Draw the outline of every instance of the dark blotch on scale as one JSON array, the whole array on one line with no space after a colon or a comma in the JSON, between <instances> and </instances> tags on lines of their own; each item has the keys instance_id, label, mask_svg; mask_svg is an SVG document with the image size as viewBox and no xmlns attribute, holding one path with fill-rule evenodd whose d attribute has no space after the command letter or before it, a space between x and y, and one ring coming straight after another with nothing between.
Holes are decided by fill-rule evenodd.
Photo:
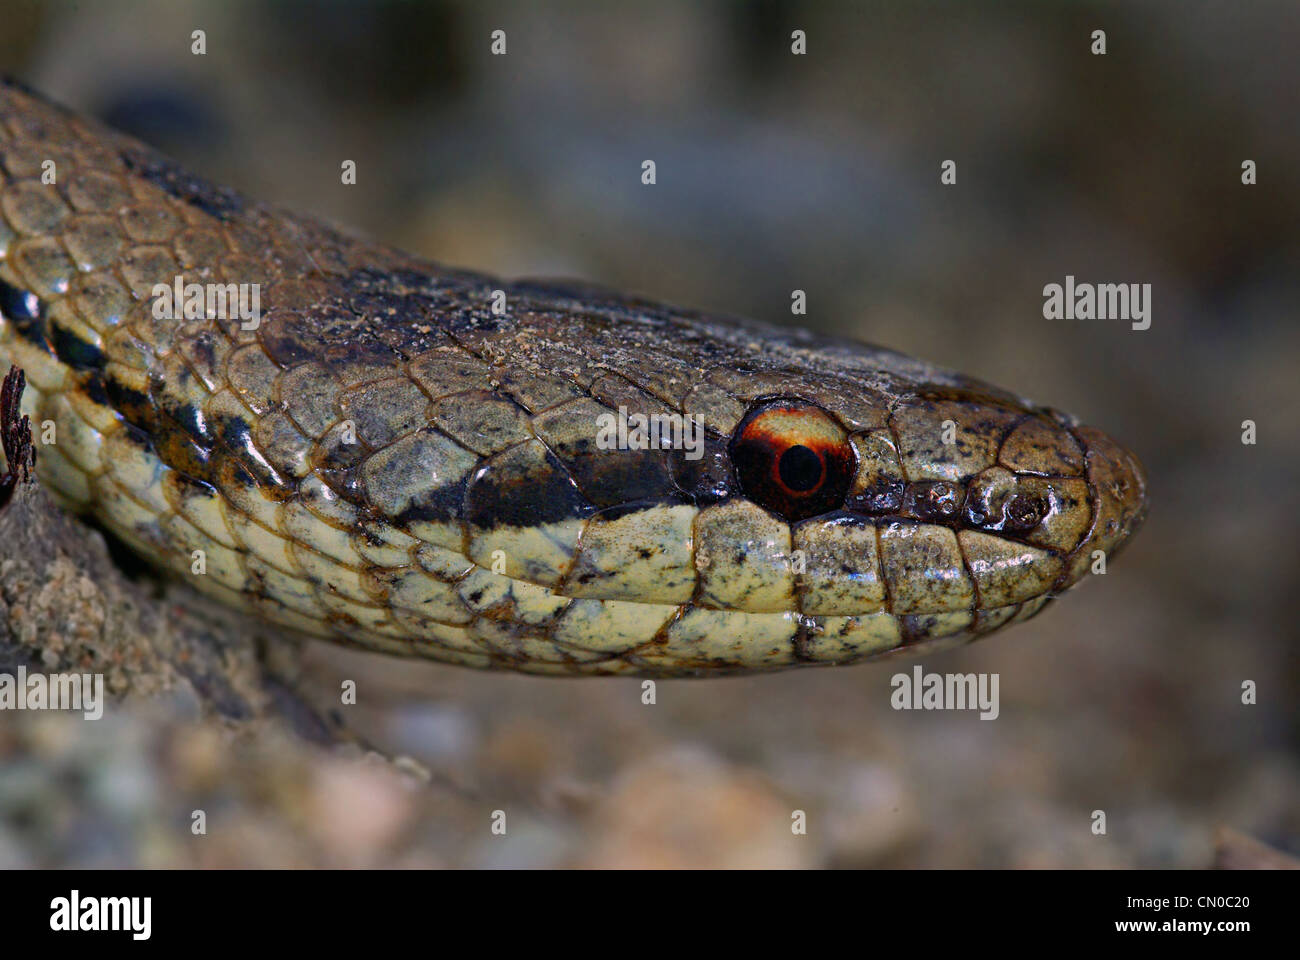
<instances>
[{"instance_id":1,"label":"dark blotch on scale","mask_svg":"<svg viewBox=\"0 0 1300 960\"><path fill-rule=\"evenodd\" d=\"M161 433L154 436L154 445L159 458L172 469L191 478L198 479L207 479L210 474L211 449L200 444L186 432L179 429L164 429Z\"/></svg>"},{"instance_id":2,"label":"dark blotch on scale","mask_svg":"<svg viewBox=\"0 0 1300 960\"><path fill-rule=\"evenodd\" d=\"M400 527L406 527L415 522L440 523L454 523L460 521L469 483L468 478L463 478L454 484L435 488L425 492L406 509L393 519Z\"/></svg>"},{"instance_id":3,"label":"dark blotch on scale","mask_svg":"<svg viewBox=\"0 0 1300 960\"><path fill-rule=\"evenodd\" d=\"M112 407L125 421L146 434L152 434L157 431L158 423L157 411L150 396L125 384L113 377L104 377L103 382L103 391L108 400L108 406Z\"/></svg>"},{"instance_id":4,"label":"dark blotch on scale","mask_svg":"<svg viewBox=\"0 0 1300 960\"><path fill-rule=\"evenodd\" d=\"M563 461L578 488L589 502L599 508L615 506L629 500L647 500L670 497L675 490L668 472L666 460L661 451L611 450L563 457Z\"/></svg>"},{"instance_id":5,"label":"dark blotch on scale","mask_svg":"<svg viewBox=\"0 0 1300 960\"><path fill-rule=\"evenodd\" d=\"M241 417L236 416L216 420L210 426L211 434L216 437L231 457L239 461L243 469L253 476L259 489L267 496L282 502L296 493L296 487L279 474L262 456L252 437L250 425ZM213 449L214 458L220 450Z\"/></svg>"},{"instance_id":6,"label":"dark blotch on scale","mask_svg":"<svg viewBox=\"0 0 1300 960\"><path fill-rule=\"evenodd\" d=\"M58 358L73 369L81 371L100 371L107 365L108 357L95 345L83 340L68 329L54 324L51 328L52 345Z\"/></svg>"},{"instance_id":7,"label":"dark blotch on scale","mask_svg":"<svg viewBox=\"0 0 1300 960\"><path fill-rule=\"evenodd\" d=\"M49 342L41 302L35 294L12 285L0 280L0 316L12 324L16 332L25 340L44 349L50 353L54 352Z\"/></svg>"},{"instance_id":8,"label":"dark blotch on scale","mask_svg":"<svg viewBox=\"0 0 1300 960\"><path fill-rule=\"evenodd\" d=\"M561 462L539 443L525 443L509 449L491 458L472 475L465 496L465 518L472 526L482 529L493 529L500 526L533 526L589 516L594 510L583 496Z\"/></svg>"}]
</instances>

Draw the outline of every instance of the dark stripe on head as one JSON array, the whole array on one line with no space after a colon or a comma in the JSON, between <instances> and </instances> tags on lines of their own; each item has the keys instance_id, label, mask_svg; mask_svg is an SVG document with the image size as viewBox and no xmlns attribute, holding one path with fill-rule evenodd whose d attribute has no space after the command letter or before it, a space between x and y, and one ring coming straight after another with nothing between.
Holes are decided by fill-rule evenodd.
<instances>
[{"instance_id":1,"label":"dark stripe on head","mask_svg":"<svg viewBox=\"0 0 1300 960\"><path fill-rule=\"evenodd\" d=\"M120 155L128 170L156 185L172 196L221 220L227 220L244 209L245 200L234 191L217 185L189 173L177 163L159 154L141 149L123 150Z\"/></svg>"},{"instance_id":2,"label":"dark stripe on head","mask_svg":"<svg viewBox=\"0 0 1300 960\"><path fill-rule=\"evenodd\" d=\"M103 370L109 359L99 347L82 339L74 332L57 324L50 324L50 331L53 348L59 359L72 368L79 371L94 370Z\"/></svg>"},{"instance_id":3,"label":"dark stripe on head","mask_svg":"<svg viewBox=\"0 0 1300 960\"><path fill-rule=\"evenodd\" d=\"M434 523L454 523L459 521L468 485L468 478L463 478L454 484L432 488L413 501L411 505L394 518L397 524L402 526L419 521Z\"/></svg>"},{"instance_id":4,"label":"dark stripe on head","mask_svg":"<svg viewBox=\"0 0 1300 960\"><path fill-rule=\"evenodd\" d=\"M532 526L588 516L593 511L560 461L539 442L532 441L521 444L491 458L472 478L466 496L466 519L473 526L484 530L501 526Z\"/></svg>"},{"instance_id":5,"label":"dark stripe on head","mask_svg":"<svg viewBox=\"0 0 1300 960\"><path fill-rule=\"evenodd\" d=\"M148 395L129 386L110 375L105 377L103 383L109 406L122 416L124 420L148 434L156 434L158 426L158 415L151 399Z\"/></svg>"}]
</instances>

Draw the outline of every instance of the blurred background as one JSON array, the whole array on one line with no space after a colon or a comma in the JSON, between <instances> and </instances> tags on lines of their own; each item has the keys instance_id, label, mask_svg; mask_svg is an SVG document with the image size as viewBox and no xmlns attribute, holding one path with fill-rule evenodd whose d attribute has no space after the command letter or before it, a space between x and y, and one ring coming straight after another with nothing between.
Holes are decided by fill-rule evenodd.
<instances>
[{"instance_id":1,"label":"blurred background","mask_svg":"<svg viewBox=\"0 0 1300 960\"><path fill-rule=\"evenodd\" d=\"M680 2L613 3L0 2L0 70L148 141L208 177L444 262L507 275L574 275L686 305L788 323L791 289L808 291L807 325L911 352L1078 414L1137 450L1151 474L1151 519L1113 568L1011 633L925 661L926 670L1000 674L1001 716L891 711L889 677L912 664L798 671L751 679L660 682L656 706L642 705L637 681L536 679L403 662L312 644L308 677L326 703L352 678L361 697L344 717L371 741L434 772L428 784L382 761L316 748L277 730L235 737L174 701L122 703L95 724L53 714L0 715L0 866L346 866L1199 867L1211 863L1215 828L1228 826L1300 855L1300 683L1296 361L1300 354L1300 7L1293 2L983 3ZM1082 281L1152 283L1153 325L1141 333L1122 321L1045 321L1042 288L1070 274ZM208 836L189 835L193 809L207 810ZM791 836L793 809L808 812L808 836ZM358 162L357 185L339 185L344 159ZM507 811L508 836L488 832L496 809ZM658 185L639 183L644 159L657 162ZM1240 443L1244 419L1258 422L1258 445ZM206 30L207 55L190 54L192 30ZM957 162L957 185L940 185L942 161ZM1256 161L1259 185L1241 184L1242 161ZM807 55L790 54L793 29L807 32ZM490 34L506 31L507 55L490 55ZM1091 834L1092 811L1107 812L1107 835ZM1095 29L1106 31L1106 56L1089 53ZM1245 680L1258 684L1258 704L1240 703Z\"/></svg>"}]
</instances>

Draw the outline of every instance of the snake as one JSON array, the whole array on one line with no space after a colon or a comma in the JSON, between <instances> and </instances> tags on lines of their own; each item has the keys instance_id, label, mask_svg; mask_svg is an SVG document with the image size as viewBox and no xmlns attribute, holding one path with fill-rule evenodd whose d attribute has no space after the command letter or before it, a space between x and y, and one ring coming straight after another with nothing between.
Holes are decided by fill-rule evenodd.
<instances>
[{"instance_id":1,"label":"snake","mask_svg":"<svg viewBox=\"0 0 1300 960\"><path fill-rule=\"evenodd\" d=\"M285 634L464 666L557 676L715 677L810 665L841 665L945 650L1028 618L1107 564L1147 515L1147 477L1137 456L1098 428L965 374L866 343L673 306L574 280L506 280L436 264L213 184L160 153L7 79L0 81L0 363L25 372L22 408L39 432L37 475L59 505L82 514L152 564ZM232 307L256 300L255 316Z\"/></svg>"}]
</instances>

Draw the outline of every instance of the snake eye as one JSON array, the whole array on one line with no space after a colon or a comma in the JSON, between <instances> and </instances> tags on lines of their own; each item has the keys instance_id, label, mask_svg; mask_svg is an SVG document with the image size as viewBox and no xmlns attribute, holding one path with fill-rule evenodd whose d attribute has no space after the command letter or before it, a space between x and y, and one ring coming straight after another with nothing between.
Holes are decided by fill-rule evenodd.
<instances>
[{"instance_id":1,"label":"snake eye","mask_svg":"<svg viewBox=\"0 0 1300 960\"><path fill-rule=\"evenodd\" d=\"M737 427L731 442L731 456L738 480L749 499L792 522L840 508L856 469L856 455L844 429L821 408L801 400L781 399L767 401L750 411Z\"/></svg>"}]
</instances>

